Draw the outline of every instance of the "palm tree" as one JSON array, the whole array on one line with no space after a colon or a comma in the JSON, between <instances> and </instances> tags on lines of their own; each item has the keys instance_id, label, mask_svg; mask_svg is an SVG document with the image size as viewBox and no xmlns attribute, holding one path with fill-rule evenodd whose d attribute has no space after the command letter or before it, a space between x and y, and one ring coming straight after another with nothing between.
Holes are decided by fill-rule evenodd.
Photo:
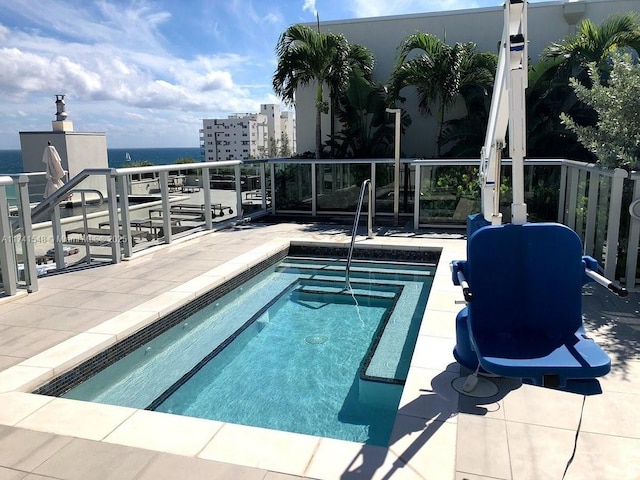
<instances>
[{"instance_id":1,"label":"palm tree","mask_svg":"<svg viewBox=\"0 0 640 480\"><path fill-rule=\"evenodd\" d=\"M278 63L273 79L274 90L286 103L293 104L295 100L295 91L300 87L315 83L316 87L316 158L320 158L322 145L321 114L329 112L329 103L324 100L324 84L329 87L332 99L347 88L352 69L359 68L370 72L373 62L371 55L363 55L364 48L349 44L344 35L317 31L307 26L297 24L288 28L279 38L276 49Z\"/></svg>"},{"instance_id":2,"label":"palm tree","mask_svg":"<svg viewBox=\"0 0 640 480\"><path fill-rule=\"evenodd\" d=\"M569 78L575 78L586 86L590 86L587 65L595 62L602 79L608 77L611 66L611 56L618 49L633 49L640 54L640 17L634 12L608 16L599 26L586 19L579 25L575 34L566 37L562 41L552 43L543 50L541 60L529 71L529 86L527 96L528 156L573 158L591 161L596 160L577 140L576 136L566 128L559 118L561 113L567 114L584 126L595 125L597 118L595 111L577 98L569 83Z\"/></svg>"},{"instance_id":3,"label":"palm tree","mask_svg":"<svg viewBox=\"0 0 640 480\"><path fill-rule=\"evenodd\" d=\"M576 33L567 37L562 42L555 42L546 47L542 54L542 57L561 58L560 69L567 77L587 76L586 64L595 63L600 71L604 73L610 69L610 57L616 50L621 49L631 48L640 54L640 17L635 11L626 13L610 15L600 25L596 25L589 19L582 21L577 29Z\"/></svg>"},{"instance_id":4,"label":"palm tree","mask_svg":"<svg viewBox=\"0 0 640 480\"><path fill-rule=\"evenodd\" d=\"M400 96L400 91L407 86L415 87L418 97L420 111L428 115L432 113L432 104L437 103L437 115L438 127L436 143L436 157L440 157L441 138L445 112L454 105L464 88L479 87L486 89L492 86L497 62L496 55L476 52L476 44L472 42L450 46L431 34L417 32L406 37L399 47L395 67L390 80L391 89L396 98L405 101ZM409 57L417 49L417 56Z\"/></svg>"},{"instance_id":5,"label":"palm tree","mask_svg":"<svg viewBox=\"0 0 640 480\"><path fill-rule=\"evenodd\" d=\"M370 83L372 81L372 77L374 62L374 57L370 50L363 46L356 44L349 44L348 48L347 63L346 67L349 76L346 83L343 83L344 79L343 75L339 75L338 78L329 78L328 83L330 90L330 101L331 105L330 118L330 137L332 140L335 136L335 123L336 115L339 114L339 102L340 96L344 94L352 83L360 78ZM334 158L334 148L335 144L331 140L331 157Z\"/></svg>"}]
</instances>

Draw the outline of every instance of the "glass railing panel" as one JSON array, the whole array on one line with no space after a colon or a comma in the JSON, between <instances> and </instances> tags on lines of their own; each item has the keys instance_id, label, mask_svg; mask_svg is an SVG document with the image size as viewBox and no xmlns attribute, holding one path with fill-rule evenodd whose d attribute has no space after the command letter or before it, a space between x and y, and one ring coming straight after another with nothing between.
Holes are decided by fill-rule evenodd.
<instances>
[{"instance_id":1,"label":"glass railing panel","mask_svg":"<svg viewBox=\"0 0 640 480\"><path fill-rule=\"evenodd\" d=\"M480 212L480 187L478 181L478 167L466 165L438 165L428 166L422 165L420 169L421 175L419 182L419 223L424 224L465 224L469 214Z\"/></svg>"},{"instance_id":2,"label":"glass railing panel","mask_svg":"<svg viewBox=\"0 0 640 480\"><path fill-rule=\"evenodd\" d=\"M304 211L308 212L312 211L312 194L311 169L312 165L309 161L305 163L275 163L275 198L277 211Z\"/></svg>"},{"instance_id":3,"label":"glass railing panel","mask_svg":"<svg viewBox=\"0 0 640 480\"><path fill-rule=\"evenodd\" d=\"M560 185L561 165L525 165L525 199L529 220L533 222L557 222Z\"/></svg>"},{"instance_id":4,"label":"glass railing panel","mask_svg":"<svg viewBox=\"0 0 640 480\"><path fill-rule=\"evenodd\" d=\"M376 214L385 213L394 214L394 208L393 198L394 194L394 163L380 163L376 164L375 175L375 190L374 194L375 202L375 208Z\"/></svg>"},{"instance_id":5,"label":"glass railing panel","mask_svg":"<svg viewBox=\"0 0 640 480\"><path fill-rule=\"evenodd\" d=\"M249 215L264 211L266 208L270 208L271 204L271 195L269 187L269 183L265 183L263 192L263 179L262 174L264 162L248 163L245 162L241 168L242 206L243 215Z\"/></svg>"},{"instance_id":6,"label":"glass railing panel","mask_svg":"<svg viewBox=\"0 0 640 480\"><path fill-rule=\"evenodd\" d=\"M214 224L228 221L236 218L237 214L236 174L236 169L232 166L227 167L211 168L209 181L210 185L210 198L212 213L212 220Z\"/></svg>"},{"instance_id":7,"label":"glass railing panel","mask_svg":"<svg viewBox=\"0 0 640 480\"><path fill-rule=\"evenodd\" d=\"M371 178L371 164L367 163L330 163L328 164L316 164L316 171L317 212L356 212L361 186L364 180ZM368 205L368 196L365 196L364 206Z\"/></svg>"}]
</instances>

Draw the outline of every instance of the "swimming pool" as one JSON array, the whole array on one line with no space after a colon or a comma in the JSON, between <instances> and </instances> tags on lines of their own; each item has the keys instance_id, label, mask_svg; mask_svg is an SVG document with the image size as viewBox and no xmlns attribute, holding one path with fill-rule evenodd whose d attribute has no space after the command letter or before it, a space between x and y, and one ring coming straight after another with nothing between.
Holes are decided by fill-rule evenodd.
<instances>
[{"instance_id":1,"label":"swimming pool","mask_svg":"<svg viewBox=\"0 0 640 480\"><path fill-rule=\"evenodd\" d=\"M382 445L387 444L431 284L434 266L402 262L353 262L350 290L344 290L344 262L333 259L314 260L290 257L256 276L230 293L183 319L176 325L65 394L69 398L142 408L236 423Z\"/></svg>"}]
</instances>

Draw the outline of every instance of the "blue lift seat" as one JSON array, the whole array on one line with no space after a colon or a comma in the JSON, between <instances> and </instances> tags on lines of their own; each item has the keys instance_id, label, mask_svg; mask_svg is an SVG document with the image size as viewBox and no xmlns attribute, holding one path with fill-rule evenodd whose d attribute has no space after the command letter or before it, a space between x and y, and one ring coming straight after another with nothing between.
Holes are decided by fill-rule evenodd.
<instances>
[{"instance_id":1,"label":"blue lift seat","mask_svg":"<svg viewBox=\"0 0 640 480\"><path fill-rule=\"evenodd\" d=\"M466 294L469 303L457 316L457 344L454 353L459 362L473 370L479 365L486 372L500 376L521 378L538 385L565 386L568 379L591 379L607 374L610 370L610 358L597 344L586 335L582 322L582 285L592 280L586 274L586 267L593 269L598 263L589 257L583 257L581 241L575 232L564 225L552 223L532 223L521 225L486 226L477 230L469 237L467 245L467 261L452 262L454 283L460 285L459 270L468 284Z\"/></svg>"}]
</instances>

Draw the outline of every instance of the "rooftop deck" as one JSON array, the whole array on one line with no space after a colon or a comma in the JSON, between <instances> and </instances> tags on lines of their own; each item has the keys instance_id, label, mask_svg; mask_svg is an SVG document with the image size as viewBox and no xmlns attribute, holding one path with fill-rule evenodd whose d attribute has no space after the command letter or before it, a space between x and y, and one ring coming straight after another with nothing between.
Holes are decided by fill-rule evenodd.
<instances>
[{"instance_id":1,"label":"rooftop deck","mask_svg":"<svg viewBox=\"0 0 640 480\"><path fill-rule=\"evenodd\" d=\"M0 302L0 474L0 479L81 479L234 478L280 480L288 478L513 479L563 479L590 479L637 479L640 461L640 297L637 293L620 300L597 286L584 289L585 324L612 357L612 372L601 380L602 394L589 396L534 387L510 380L494 380L502 387L498 395L484 401L456 394L450 383L462 374L451 353L455 342L455 316L463 303L462 292L450 283L449 260L465 258L465 240L460 236L381 230L373 240L358 239L358 243L443 249L389 447L380 447L137 410L34 395L25 392L91 353L99 350L167 311L298 238L305 241L348 243L349 238L343 227L294 224L249 224L150 249L129 261L40 279L39 292Z\"/></svg>"}]
</instances>

